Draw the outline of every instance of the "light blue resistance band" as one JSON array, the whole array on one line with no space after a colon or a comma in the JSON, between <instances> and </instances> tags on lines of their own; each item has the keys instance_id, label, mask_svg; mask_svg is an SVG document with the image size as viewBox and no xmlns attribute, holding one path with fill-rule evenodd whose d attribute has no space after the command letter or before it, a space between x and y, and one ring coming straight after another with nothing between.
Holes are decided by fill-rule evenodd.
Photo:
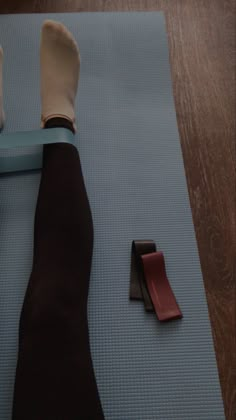
<instances>
[{"instance_id":1,"label":"light blue resistance band","mask_svg":"<svg viewBox=\"0 0 236 420\"><path fill-rule=\"evenodd\" d=\"M42 154L38 153L15 156L17 155L5 156L1 156L1 151L12 149L19 147L26 147L46 144L59 143L63 143L74 144L74 135L70 130L63 128L51 128L49 129L39 130L1 134L0 137L0 173L6 173L20 171L24 171L40 169L42 166Z\"/></svg>"}]
</instances>

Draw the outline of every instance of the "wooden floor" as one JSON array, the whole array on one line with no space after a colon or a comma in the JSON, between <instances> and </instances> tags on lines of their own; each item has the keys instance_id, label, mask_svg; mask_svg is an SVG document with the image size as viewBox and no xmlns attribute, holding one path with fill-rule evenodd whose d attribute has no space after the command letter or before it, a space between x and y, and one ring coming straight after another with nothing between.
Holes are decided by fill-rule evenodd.
<instances>
[{"instance_id":1,"label":"wooden floor","mask_svg":"<svg viewBox=\"0 0 236 420\"><path fill-rule=\"evenodd\" d=\"M235 80L235 31L236 13L234 0L100 0L96 1L82 0L0 0L0 13L58 12L101 11L163 10L166 14L174 93L178 123L192 209L211 321L225 409L227 420L236 420L236 347L235 338L236 324L235 320L236 280L235 276L236 244L235 209L236 197L235 188L236 184L235 165L235 136L236 89Z\"/></svg>"}]
</instances>

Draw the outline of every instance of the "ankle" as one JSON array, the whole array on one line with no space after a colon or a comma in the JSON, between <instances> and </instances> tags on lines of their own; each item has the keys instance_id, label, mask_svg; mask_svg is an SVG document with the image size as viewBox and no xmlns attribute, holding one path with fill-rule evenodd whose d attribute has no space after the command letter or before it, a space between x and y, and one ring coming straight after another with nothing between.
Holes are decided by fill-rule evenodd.
<instances>
[{"instance_id":1,"label":"ankle","mask_svg":"<svg viewBox=\"0 0 236 420\"><path fill-rule=\"evenodd\" d=\"M45 129L56 128L60 128L58 127L69 129L74 135L75 131L75 130L73 122L64 116L51 116L45 121L44 126Z\"/></svg>"}]
</instances>

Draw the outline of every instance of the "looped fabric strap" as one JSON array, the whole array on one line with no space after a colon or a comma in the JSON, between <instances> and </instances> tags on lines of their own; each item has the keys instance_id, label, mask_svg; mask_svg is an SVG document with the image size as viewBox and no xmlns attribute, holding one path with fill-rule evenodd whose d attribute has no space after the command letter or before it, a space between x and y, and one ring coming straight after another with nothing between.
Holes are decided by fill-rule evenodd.
<instances>
[{"instance_id":1,"label":"looped fabric strap","mask_svg":"<svg viewBox=\"0 0 236 420\"><path fill-rule=\"evenodd\" d=\"M0 173L6 173L11 172L32 170L41 169L42 165L42 153L35 153L20 155L13 154L9 156L1 156L1 151L22 147L28 147L56 143L66 143L74 145L74 134L68 129L60 127L61 128L54 128L39 130L1 134L0 137Z\"/></svg>"},{"instance_id":2,"label":"looped fabric strap","mask_svg":"<svg viewBox=\"0 0 236 420\"><path fill-rule=\"evenodd\" d=\"M151 240L137 240L132 242L131 259L130 292L130 299L143 300L146 311L155 311L156 314L159 321L165 321L182 318L182 313L175 298L166 274L164 257L162 252L157 252L155 243Z\"/></svg>"},{"instance_id":3,"label":"looped fabric strap","mask_svg":"<svg viewBox=\"0 0 236 420\"><path fill-rule=\"evenodd\" d=\"M130 299L140 300L144 301L145 310L150 312L154 312L154 308L152 302L146 283L144 276L143 270L143 266L141 256L147 254L152 253L156 251L156 246L154 242L150 240L137 240L132 242L131 257L130 287Z\"/></svg>"}]
</instances>

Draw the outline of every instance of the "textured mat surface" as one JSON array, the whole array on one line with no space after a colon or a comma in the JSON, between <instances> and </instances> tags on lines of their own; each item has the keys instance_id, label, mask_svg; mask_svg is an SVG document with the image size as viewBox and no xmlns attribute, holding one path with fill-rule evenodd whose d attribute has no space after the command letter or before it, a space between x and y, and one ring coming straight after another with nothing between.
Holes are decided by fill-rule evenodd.
<instances>
[{"instance_id":1,"label":"textured mat surface","mask_svg":"<svg viewBox=\"0 0 236 420\"><path fill-rule=\"evenodd\" d=\"M173 102L164 19L160 13L143 13L71 14L0 16L0 42L5 50L4 84L7 119L6 130L30 130L39 127L40 104L39 99L39 32L42 21L49 16L65 23L75 35L80 45L82 61L77 113L80 130L77 143L80 153L95 224L95 244L89 300L89 319L91 346L98 385L106 420L224 420L223 408L206 301L191 215ZM20 311L31 267L33 221L40 173L23 173L0 178L0 420L10 420L17 349L17 332ZM145 313L141 302L130 302L128 298L131 240L152 238L165 254L168 277L184 315L183 320L165 324L158 323L154 315Z\"/></svg>"}]
</instances>

